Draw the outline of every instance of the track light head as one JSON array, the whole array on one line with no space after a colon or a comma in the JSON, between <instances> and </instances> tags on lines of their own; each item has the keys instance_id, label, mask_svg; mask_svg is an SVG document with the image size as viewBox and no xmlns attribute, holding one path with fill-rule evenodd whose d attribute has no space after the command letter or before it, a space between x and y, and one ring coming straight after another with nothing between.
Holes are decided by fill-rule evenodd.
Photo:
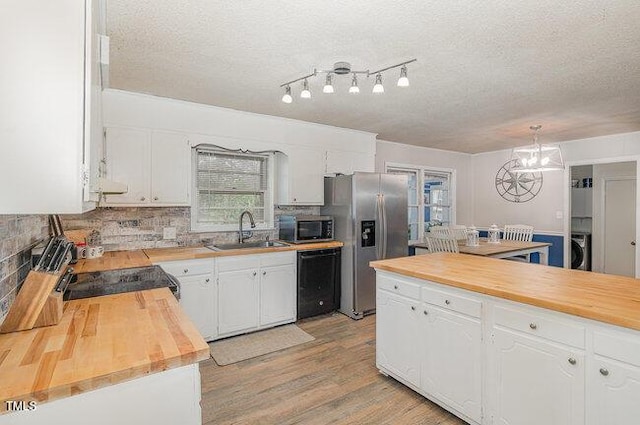
<instances>
[{"instance_id":1,"label":"track light head","mask_svg":"<svg viewBox=\"0 0 640 425\"><path fill-rule=\"evenodd\" d=\"M397 86L400 87L408 87L409 85L409 80L407 76L407 70L406 65L403 65L400 72L400 78L398 79Z\"/></svg>"},{"instance_id":2,"label":"track light head","mask_svg":"<svg viewBox=\"0 0 640 425\"><path fill-rule=\"evenodd\" d=\"M351 86L349 89L349 93L354 94L358 94L360 91L358 85L356 74L354 72L353 76Z\"/></svg>"},{"instance_id":3,"label":"track light head","mask_svg":"<svg viewBox=\"0 0 640 425\"><path fill-rule=\"evenodd\" d=\"M325 85L323 88L323 93L334 93L334 89L332 83L331 74L327 74Z\"/></svg>"},{"instance_id":4,"label":"track light head","mask_svg":"<svg viewBox=\"0 0 640 425\"><path fill-rule=\"evenodd\" d=\"M285 89L285 93L282 98L282 102L289 104L292 103L293 98L292 98L291 94L291 90L290 86L286 86Z\"/></svg>"},{"instance_id":5,"label":"track light head","mask_svg":"<svg viewBox=\"0 0 640 425\"><path fill-rule=\"evenodd\" d=\"M375 94L379 94L384 93L384 88L382 84L382 77L380 73L379 72L376 76L375 84L372 91Z\"/></svg>"},{"instance_id":6,"label":"track light head","mask_svg":"<svg viewBox=\"0 0 640 425\"><path fill-rule=\"evenodd\" d=\"M305 79L303 82L303 89L300 94L300 97L306 99L310 99L311 97L311 93L309 89L308 81Z\"/></svg>"}]
</instances>

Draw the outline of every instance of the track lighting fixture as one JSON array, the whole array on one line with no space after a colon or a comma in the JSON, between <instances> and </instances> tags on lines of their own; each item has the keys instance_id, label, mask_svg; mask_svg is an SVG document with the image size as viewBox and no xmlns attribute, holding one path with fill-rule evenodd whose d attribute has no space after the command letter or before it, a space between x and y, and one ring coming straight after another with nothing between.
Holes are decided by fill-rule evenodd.
<instances>
[{"instance_id":1,"label":"track lighting fixture","mask_svg":"<svg viewBox=\"0 0 640 425\"><path fill-rule=\"evenodd\" d=\"M312 98L311 97L311 91L310 93L308 82L306 78L303 82L303 89L300 94L300 97L306 99Z\"/></svg>"},{"instance_id":2,"label":"track lighting fixture","mask_svg":"<svg viewBox=\"0 0 640 425\"><path fill-rule=\"evenodd\" d=\"M409 81L407 75L407 70L406 65L403 65L401 69L400 76L398 80L397 85L399 87L408 87L409 85Z\"/></svg>"},{"instance_id":3,"label":"track lighting fixture","mask_svg":"<svg viewBox=\"0 0 640 425\"><path fill-rule=\"evenodd\" d=\"M389 70L400 67L400 77L397 83L398 87L409 87L407 64L418 61L416 58L374 71L366 70L352 70L350 62L336 62L332 70L320 70L314 69L312 73L282 84L280 87L285 87L285 93L281 100L286 103L291 103L293 99L291 95L291 84L302 81L302 90L299 97L306 99L311 99L311 93L308 80L309 78L318 76L318 74L326 74L325 84L323 87L323 93L334 93L333 76L339 76L352 74L351 84L348 90L349 93L356 94L360 92L357 76L357 74L363 74L368 78L375 75L375 81L372 92L376 94L380 94L384 93L384 87L382 84L382 74Z\"/></svg>"},{"instance_id":4,"label":"track lighting fixture","mask_svg":"<svg viewBox=\"0 0 640 425\"><path fill-rule=\"evenodd\" d=\"M378 73L376 76L375 84L372 91L373 93L378 94L384 93L384 88L382 84L382 78L381 74Z\"/></svg>"},{"instance_id":5,"label":"track lighting fixture","mask_svg":"<svg viewBox=\"0 0 640 425\"><path fill-rule=\"evenodd\" d=\"M351 86L349 89L349 93L356 94L358 94L360 91L358 86L357 77L355 73L353 75Z\"/></svg>"},{"instance_id":6,"label":"track lighting fixture","mask_svg":"<svg viewBox=\"0 0 640 425\"><path fill-rule=\"evenodd\" d=\"M287 85L285 89L285 93L282 98L282 101L287 104L292 103L291 89L290 86Z\"/></svg>"}]
</instances>

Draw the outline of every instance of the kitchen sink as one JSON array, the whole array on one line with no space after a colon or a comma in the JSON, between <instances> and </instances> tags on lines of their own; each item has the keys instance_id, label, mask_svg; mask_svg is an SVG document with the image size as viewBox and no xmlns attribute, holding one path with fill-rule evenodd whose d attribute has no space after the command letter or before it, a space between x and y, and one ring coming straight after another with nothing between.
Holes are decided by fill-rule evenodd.
<instances>
[{"instance_id":1,"label":"kitchen sink","mask_svg":"<svg viewBox=\"0 0 640 425\"><path fill-rule=\"evenodd\" d=\"M256 241L252 242L238 243L229 244L211 245L205 247L215 251L220 251L240 249L270 248L271 247L285 247L289 245L280 242L272 241Z\"/></svg>"}]
</instances>

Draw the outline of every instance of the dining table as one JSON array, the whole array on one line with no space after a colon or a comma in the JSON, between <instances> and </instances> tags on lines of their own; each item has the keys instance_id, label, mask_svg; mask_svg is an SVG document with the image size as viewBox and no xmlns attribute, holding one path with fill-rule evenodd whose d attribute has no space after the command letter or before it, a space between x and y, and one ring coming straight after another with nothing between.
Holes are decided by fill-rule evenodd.
<instances>
[{"instance_id":1,"label":"dining table","mask_svg":"<svg viewBox=\"0 0 640 425\"><path fill-rule=\"evenodd\" d=\"M546 242L524 241L506 240L502 239L497 243L492 243L488 242L487 238L480 238L478 246L470 246L466 245L465 241L458 242L458 248L460 253L496 258L507 258L538 253L539 255L539 264L548 265L549 247L553 244ZM416 255L428 253L428 248L426 243L418 243L413 245L416 249Z\"/></svg>"}]
</instances>

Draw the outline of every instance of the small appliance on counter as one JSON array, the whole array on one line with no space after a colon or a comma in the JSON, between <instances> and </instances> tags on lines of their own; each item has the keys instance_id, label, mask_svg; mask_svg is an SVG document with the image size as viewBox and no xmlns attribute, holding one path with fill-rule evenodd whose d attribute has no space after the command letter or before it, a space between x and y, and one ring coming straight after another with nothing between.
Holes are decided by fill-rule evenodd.
<instances>
[{"instance_id":1,"label":"small appliance on counter","mask_svg":"<svg viewBox=\"0 0 640 425\"><path fill-rule=\"evenodd\" d=\"M296 244L303 243L309 243L334 240L334 219L330 216L314 216L308 215L304 216L300 215L281 215L279 218L279 239L287 242Z\"/></svg>"}]
</instances>

